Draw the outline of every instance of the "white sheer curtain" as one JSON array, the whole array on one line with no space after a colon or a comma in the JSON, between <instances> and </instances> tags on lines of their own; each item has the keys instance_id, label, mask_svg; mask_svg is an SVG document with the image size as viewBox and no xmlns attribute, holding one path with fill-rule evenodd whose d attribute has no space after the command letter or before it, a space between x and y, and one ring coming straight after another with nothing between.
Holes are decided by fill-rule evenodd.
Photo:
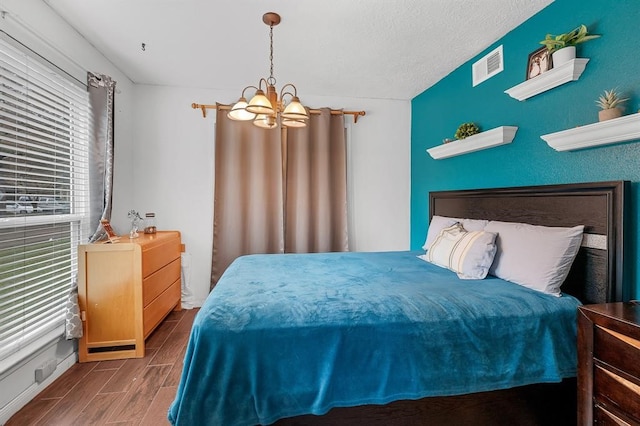
<instances>
[{"instance_id":1,"label":"white sheer curtain","mask_svg":"<svg viewBox=\"0 0 640 426\"><path fill-rule=\"evenodd\" d=\"M90 238L90 242L98 241L106 236L100 225L100 219L110 219L112 206L114 145L114 116L115 90L116 82L106 75L89 72L87 76L87 87L91 108L92 133L90 138L89 155L90 197L90 227L95 230Z\"/></svg>"}]
</instances>

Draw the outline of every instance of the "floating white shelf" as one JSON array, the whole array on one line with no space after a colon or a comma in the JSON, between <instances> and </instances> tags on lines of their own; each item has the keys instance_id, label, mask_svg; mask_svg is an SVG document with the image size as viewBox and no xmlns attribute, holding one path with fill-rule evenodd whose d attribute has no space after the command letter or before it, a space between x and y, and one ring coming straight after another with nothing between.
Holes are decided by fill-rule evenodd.
<instances>
[{"instance_id":1,"label":"floating white shelf","mask_svg":"<svg viewBox=\"0 0 640 426\"><path fill-rule=\"evenodd\" d=\"M426 150L433 159L442 159L460 155L511 143L518 129L516 126L502 126L473 135L461 140L454 141L431 148Z\"/></svg>"},{"instance_id":2,"label":"floating white shelf","mask_svg":"<svg viewBox=\"0 0 640 426\"><path fill-rule=\"evenodd\" d=\"M540 75L525 81L505 91L510 96L520 101L524 100L568 82L578 80L583 72L589 59L587 58L577 58L545 72Z\"/></svg>"},{"instance_id":3,"label":"floating white shelf","mask_svg":"<svg viewBox=\"0 0 640 426\"><path fill-rule=\"evenodd\" d=\"M558 151L569 151L629 141L636 139L640 139L640 113L636 113L618 118L595 123L566 130L541 136L541 137L549 146Z\"/></svg>"}]
</instances>

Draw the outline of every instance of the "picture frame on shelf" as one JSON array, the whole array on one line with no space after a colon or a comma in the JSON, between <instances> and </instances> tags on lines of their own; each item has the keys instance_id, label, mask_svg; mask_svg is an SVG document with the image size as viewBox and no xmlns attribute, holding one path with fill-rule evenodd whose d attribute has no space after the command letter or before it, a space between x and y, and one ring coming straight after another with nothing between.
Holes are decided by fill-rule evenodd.
<instances>
[{"instance_id":1,"label":"picture frame on shelf","mask_svg":"<svg viewBox=\"0 0 640 426\"><path fill-rule=\"evenodd\" d=\"M526 80L536 77L549 70L552 68L552 58L547 47L543 47L534 51L529 54L528 59L526 73Z\"/></svg>"},{"instance_id":2,"label":"picture frame on shelf","mask_svg":"<svg viewBox=\"0 0 640 426\"><path fill-rule=\"evenodd\" d=\"M109 220L105 219L100 219L100 223L104 230L108 238L108 242L116 242L120 239L119 238L114 231L111 225Z\"/></svg>"}]
</instances>

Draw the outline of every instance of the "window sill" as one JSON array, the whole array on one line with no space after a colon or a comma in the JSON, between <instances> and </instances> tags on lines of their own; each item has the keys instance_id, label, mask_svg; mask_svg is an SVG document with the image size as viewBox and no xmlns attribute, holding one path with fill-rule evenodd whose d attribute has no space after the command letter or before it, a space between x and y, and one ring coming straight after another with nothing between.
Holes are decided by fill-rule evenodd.
<instances>
[{"instance_id":1,"label":"window sill","mask_svg":"<svg viewBox=\"0 0 640 426\"><path fill-rule=\"evenodd\" d=\"M12 370L17 365L52 343L63 338L65 331L64 319L57 325L53 329L43 336L35 340L28 343L23 347L19 349L2 360L0 371L0 379L2 379L7 372Z\"/></svg>"}]
</instances>

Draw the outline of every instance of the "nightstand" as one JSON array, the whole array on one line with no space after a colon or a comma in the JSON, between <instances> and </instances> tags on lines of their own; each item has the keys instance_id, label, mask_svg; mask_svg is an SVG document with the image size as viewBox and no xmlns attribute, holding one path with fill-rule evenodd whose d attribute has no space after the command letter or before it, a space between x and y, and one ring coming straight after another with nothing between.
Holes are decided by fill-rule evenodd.
<instances>
[{"instance_id":1,"label":"nightstand","mask_svg":"<svg viewBox=\"0 0 640 426\"><path fill-rule=\"evenodd\" d=\"M633 303L606 303L608 304L586 305L579 308L578 317L578 425L602 424L609 425L640 425L640 305Z\"/></svg>"}]
</instances>

